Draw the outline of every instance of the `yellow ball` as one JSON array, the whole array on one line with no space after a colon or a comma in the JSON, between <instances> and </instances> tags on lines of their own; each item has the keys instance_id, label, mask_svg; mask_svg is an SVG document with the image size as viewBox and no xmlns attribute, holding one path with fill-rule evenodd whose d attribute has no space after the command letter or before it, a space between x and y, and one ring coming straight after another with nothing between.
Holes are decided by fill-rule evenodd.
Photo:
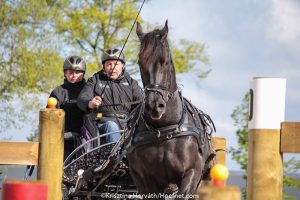
<instances>
[{"instance_id":1,"label":"yellow ball","mask_svg":"<svg viewBox=\"0 0 300 200\"><path fill-rule=\"evenodd\" d=\"M229 174L228 170L226 166L221 164L217 164L211 169L210 174L211 178L214 180L227 180Z\"/></svg>"},{"instance_id":2,"label":"yellow ball","mask_svg":"<svg viewBox=\"0 0 300 200\"><path fill-rule=\"evenodd\" d=\"M47 105L50 106L56 106L57 104L57 99L53 97L52 97L48 98L48 100Z\"/></svg>"}]
</instances>

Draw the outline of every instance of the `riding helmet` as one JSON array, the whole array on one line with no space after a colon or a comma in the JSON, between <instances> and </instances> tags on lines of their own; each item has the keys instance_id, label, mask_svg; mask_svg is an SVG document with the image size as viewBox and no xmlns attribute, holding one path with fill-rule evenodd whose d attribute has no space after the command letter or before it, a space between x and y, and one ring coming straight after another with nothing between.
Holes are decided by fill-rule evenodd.
<instances>
[{"instance_id":1,"label":"riding helmet","mask_svg":"<svg viewBox=\"0 0 300 200\"><path fill-rule=\"evenodd\" d=\"M103 52L101 60L102 60L102 64L104 65L105 61L110 60L119 60L125 64L126 63L124 54L119 49L115 48L116 49L109 49Z\"/></svg>"},{"instance_id":2,"label":"riding helmet","mask_svg":"<svg viewBox=\"0 0 300 200\"><path fill-rule=\"evenodd\" d=\"M64 62L63 67L63 71L70 70L75 70L85 72L86 70L86 62L81 57L77 56L71 56L67 58Z\"/></svg>"}]
</instances>

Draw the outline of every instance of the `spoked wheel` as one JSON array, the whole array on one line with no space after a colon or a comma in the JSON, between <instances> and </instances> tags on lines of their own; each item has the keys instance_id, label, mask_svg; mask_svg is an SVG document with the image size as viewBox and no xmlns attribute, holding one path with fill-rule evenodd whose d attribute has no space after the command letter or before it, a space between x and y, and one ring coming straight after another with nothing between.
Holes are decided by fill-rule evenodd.
<instances>
[{"instance_id":1,"label":"spoked wheel","mask_svg":"<svg viewBox=\"0 0 300 200\"><path fill-rule=\"evenodd\" d=\"M63 200L69 200L68 193L69 193L68 190L67 186L64 184L62 184L62 192Z\"/></svg>"},{"instance_id":2,"label":"spoked wheel","mask_svg":"<svg viewBox=\"0 0 300 200\"><path fill-rule=\"evenodd\" d=\"M130 175L127 163L122 160L116 165L114 165L114 158L117 159L119 151L114 151L116 143L108 143L100 145L94 145L94 143L101 144L101 137L105 137L107 135L113 133L107 133L107 134L96 137L82 144L76 148L64 162L63 181L62 189L63 193L63 200L89 200L112 199L115 197L108 198L107 196L103 197L106 193L113 194L136 194L136 188ZM94 169L102 165L105 166L100 172L95 172ZM85 177L83 185L80 178ZM104 162L110 160L106 166ZM123 199L135 199L133 198L120 198ZM92 172L90 177L88 172ZM113 160L109 159L113 158Z\"/></svg>"}]
</instances>

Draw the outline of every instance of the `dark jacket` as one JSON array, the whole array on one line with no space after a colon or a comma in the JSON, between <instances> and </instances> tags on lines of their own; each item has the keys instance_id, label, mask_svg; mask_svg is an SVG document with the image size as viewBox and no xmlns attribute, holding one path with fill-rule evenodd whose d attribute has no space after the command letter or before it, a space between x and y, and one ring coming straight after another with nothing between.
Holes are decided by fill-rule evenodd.
<instances>
[{"instance_id":1,"label":"dark jacket","mask_svg":"<svg viewBox=\"0 0 300 200\"><path fill-rule=\"evenodd\" d=\"M50 95L50 97L55 97L58 101L57 105L56 107L64 110L65 112L65 132L75 132L80 133L80 128L81 128L83 124L83 120L84 112L80 109L78 108L77 103L77 98L80 92L84 86L85 84L85 80L83 79L82 81L75 83L70 83L65 79L63 85L59 86L52 91Z\"/></svg>"},{"instance_id":2,"label":"dark jacket","mask_svg":"<svg viewBox=\"0 0 300 200\"><path fill-rule=\"evenodd\" d=\"M102 103L98 109L99 112L103 113L103 117L106 114L113 114L112 109L116 113L121 114L119 113L129 114L136 105L129 105L125 106L121 105L115 106L105 106L107 105L118 104L122 103L135 101L139 100L143 98L143 91L139 86L137 81L132 78L127 72L124 72L122 76L115 80L111 80L103 71L99 71L89 78L86 84L79 95L78 100L78 107L84 111L89 112L88 104L91 99L96 96L100 96L102 94ZM108 83L103 94L102 93L104 89L106 83Z\"/></svg>"}]
</instances>

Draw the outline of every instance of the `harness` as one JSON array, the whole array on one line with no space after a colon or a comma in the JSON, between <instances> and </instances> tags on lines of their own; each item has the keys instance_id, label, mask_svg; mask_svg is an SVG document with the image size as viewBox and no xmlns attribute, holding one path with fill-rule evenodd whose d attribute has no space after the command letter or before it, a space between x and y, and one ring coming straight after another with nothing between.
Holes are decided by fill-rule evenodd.
<instances>
[{"instance_id":1,"label":"harness","mask_svg":"<svg viewBox=\"0 0 300 200\"><path fill-rule=\"evenodd\" d=\"M181 93L180 91L180 96L182 100L183 111L182 112L181 118L178 124L166 126L159 128L155 128L150 125L146 121L144 117L144 103L139 105L138 109L133 114L131 121L135 122L129 126L130 131L131 139L130 143L127 148L127 151L134 151L138 147L149 144L155 143L180 137L185 136L193 136L197 141L199 148L200 152L202 152L201 148L205 142L206 139L210 140L211 138L212 130L215 129L212 121L209 116L205 114L201 111L195 108L189 101L182 97ZM135 127L137 124L144 125L144 130L136 132L136 128ZM192 116L194 120L194 124L188 121L188 113Z\"/></svg>"},{"instance_id":2,"label":"harness","mask_svg":"<svg viewBox=\"0 0 300 200\"><path fill-rule=\"evenodd\" d=\"M199 135L200 129L190 125L191 124L184 123L186 124L176 125L171 125L166 127L160 128L155 130L157 131L148 130L141 132L134 136L133 142L130 150L132 151L136 148L144 145L172 139L173 138L184 136L194 136L196 139L198 143L199 147L201 147L201 135ZM155 134L158 132L160 134Z\"/></svg>"}]
</instances>

